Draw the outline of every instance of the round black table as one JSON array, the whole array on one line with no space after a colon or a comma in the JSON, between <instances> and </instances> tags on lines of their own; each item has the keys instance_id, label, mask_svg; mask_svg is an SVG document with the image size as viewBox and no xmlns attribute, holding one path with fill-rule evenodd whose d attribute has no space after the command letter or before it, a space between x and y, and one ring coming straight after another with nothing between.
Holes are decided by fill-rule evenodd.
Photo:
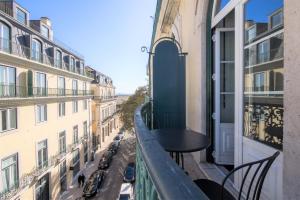
<instances>
[{"instance_id":1,"label":"round black table","mask_svg":"<svg viewBox=\"0 0 300 200\"><path fill-rule=\"evenodd\" d=\"M158 129L150 131L154 134L155 137L164 149L169 152L173 155L173 151L176 155L176 161L179 165L179 154L181 154L181 160L182 168L184 169L183 153L186 153L200 151L207 148L210 144L209 138L205 135L191 130L179 129Z\"/></svg>"}]
</instances>

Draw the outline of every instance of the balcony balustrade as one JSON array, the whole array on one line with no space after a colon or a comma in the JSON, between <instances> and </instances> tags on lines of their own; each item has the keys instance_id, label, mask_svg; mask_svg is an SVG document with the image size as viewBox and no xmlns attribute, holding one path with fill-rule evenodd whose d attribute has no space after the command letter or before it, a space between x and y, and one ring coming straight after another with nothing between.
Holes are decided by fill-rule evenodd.
<instances>
[{"instance_id":1,"label":"balcony balustrade","mask_svg":"<svg viewBox=\"0 0 300 200\"><path fill-rule=\"evenodd\" d=\"M0 37L0 51L6 53L14 55L23 58L47 65L51 67L57 68L70 72L74 73L91 78L94 78L92 73L90 73L90 72L75 66L72 69L68 63L62 62L61 62L53 57L44 53L31 49L28 47L24 45L16 43L10 40L5 39Z\"/></svg>"},{"instance_id":2,"label":"balcony balustrade","mask_svg":"<svg viewBox=\"0 0 300 200\"><path fill-rule=\"evenodd\" d=\"M148 199L148 200L171 199L208 199L205 194L201 191L185 173L171 158L164 150L151 133L148 127L153 127L153 115L150 103L144 104L146 105L138 107L135 113L135 129L137 138L136 149L136 194L135 199L140 200Z\"/></svg>"},{"instance_id":3,"label":"balcony balustrade","mask_svg":"<svg viewBox=\"0 0 300 200\"><path fill-rule=\"evenodd\" d=\"M9 85L1 85L0 83L0 99L7 98L20 98L41 97L58 97L79 96L89 96L93 95L93 91L91 90L77 90L69 89L53 88L35 87L21 86L17 86L13 84Z\"/></svg>"},{"instance_id":4,"label":"balcony balustrade","mask_svg":"<svg viewBox=\"0 0 300 200\"><path fill-rule=\"evenodd\" d=\"M95 100L99 100L100 102L104 102L114 100L118 97L116 96L94 96L93 99Z\"/></svg>"}]
</instances>

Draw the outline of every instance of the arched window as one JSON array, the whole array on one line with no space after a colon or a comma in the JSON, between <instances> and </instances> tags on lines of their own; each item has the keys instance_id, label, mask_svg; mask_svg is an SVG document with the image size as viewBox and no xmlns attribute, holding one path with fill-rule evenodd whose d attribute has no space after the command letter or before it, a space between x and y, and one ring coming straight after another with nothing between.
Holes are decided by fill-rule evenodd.
<instances>
[{"instance_id":1,"label":"arched window","mask_svg":"<svg viewBox=\"0 0 300 200\"><path fill-rule=\"evenodd\" d=\"M1 38L0 42L0 46L1 50L6 52L10 52L10 30L9 25L8 27L5 23L1 22L0 23L0 38Z\"/></svg>"},{"instance_id":2,"label":"arched window","mask_svg":"<svg viewBox=\"0 0 300 200\"><path fill-rule=\"evenodd\" d=\"M62 55L61 51L57 50L56 49L56 53L55 57L56 61L55 64L56 62L56 67L61 68L62 68Z\"/></svg>"},{"instance_id":3,"label":"arched window","mask_svg":"<svg viewBox=\"0 0 300 200\"><path fill-rule=\"evenodd\" d=\"M39 41L35 39L32 40L32 45L31 49L32 55L31 54L32 60L34 60L40 62L42 62L42 43Z\"/></svg>"}]
</instances>

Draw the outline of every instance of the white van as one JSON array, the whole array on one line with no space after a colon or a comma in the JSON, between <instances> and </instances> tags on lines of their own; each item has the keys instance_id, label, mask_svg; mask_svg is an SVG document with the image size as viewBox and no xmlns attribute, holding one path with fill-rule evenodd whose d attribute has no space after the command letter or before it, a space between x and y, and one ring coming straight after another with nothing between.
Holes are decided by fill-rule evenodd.
<instances>
[{"instance_id":1,"label":"white van","mask_svg":"<svg viewBox=\"0 0 300 200\"><path fill-rule=\"evenodd\" d=\"M118 200L132 200L134 199L133 188L132 184L128 183L123 183L121 186L120 192Z\"/></svg>"}]
</instances>

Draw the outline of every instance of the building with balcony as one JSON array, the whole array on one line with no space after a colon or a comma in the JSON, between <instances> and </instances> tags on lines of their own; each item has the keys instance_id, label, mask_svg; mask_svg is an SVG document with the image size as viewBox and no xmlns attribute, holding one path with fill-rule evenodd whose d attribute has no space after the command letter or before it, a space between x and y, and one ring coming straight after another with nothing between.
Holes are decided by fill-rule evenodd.
<instances>
[{"instance_id":1,"label":"building with balcony","mask_svg":"<svg viewBox=\"0 0 300 200\"><path fill-rule=\"evenodd\" d=\"M58 199L60 194L75 181L78 174L90 157L91 147L91 105L92 93L89 83L93 80L85 70L83 57L68 47L54 40L54 33L50 19L43 17L38 20L31 20L29 12L13 0L0 1L0 122L0 199Z\"/></svg>"},{"instance_id":2,"label":"building with balcony","mask_svg":"<svg viewBox=\"0 0 300 200\"><path fill-rule=\"evenodd\" d=\"M121 127L121 123L119 115L117 108L117 97L115 94L115 87L111 78L97 71L90 67L86 69L94 76L94 80L91 83L91 88L94 94L92 102L92 122L93 144L94 150L100 149L104 149L106 147L112 142L114 137L119 133Z\"/></svg>"},{"instance_id":3,"label":"building with balcony","mask_svg":"<svg viewBox=\"0 0 300 200\"><path fill-rule=\"evenodd\" d=\"M205 199L203 191L196 188L192 177L186 175L163 149L151 134L150 129L176 128L193 130L206 135L210 138L211 144L206 150L193 153L193 158L201 172L209 179L220 182L230 170L246 163L264 158L279 150L280 153L268 172L262 188L260 199L299 199L299 174L297 168L300 164L299 128L300 70L296 67L300 64L298 47L300 42L296 32L300 29L294 18L300 18L299 8L300 4L296 1L275 0L271 2L259 0L209 0L205 1L195 0L190 1L176 0L163 1L158 0L156 9L151 46L147 49L149 54L148 70L150 90L150 102L137 110L135 116L135 122L137 138L137 199L200 199ZM240 170L230 180L232 186L225 186L233 192L244 184L245 191L249 188L250 180L242 181L244 176L255 172Z\"/></svg>"}]
</instances>

